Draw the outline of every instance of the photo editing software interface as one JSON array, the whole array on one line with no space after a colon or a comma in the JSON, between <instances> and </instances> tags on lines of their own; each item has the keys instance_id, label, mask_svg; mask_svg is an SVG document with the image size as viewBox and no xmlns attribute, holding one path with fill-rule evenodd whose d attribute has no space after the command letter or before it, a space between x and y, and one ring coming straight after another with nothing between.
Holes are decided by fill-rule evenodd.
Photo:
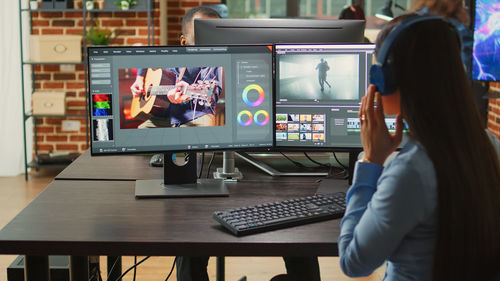
<instances>
[{"instance_id":1,"label":"photo editing software interface","mask_svg":"<svg viewBox=\"0 0 500 281\"><path fill-rule=\"evenodd\" d=\"M255 46L125 47L92 47L88 49L91 134L91 154L107 154L145 152L214 150L221 149L265 148L273 146L273 115L272 46Z\"/></svg>"},{"instance_id":2,"label":"photo editing software interface","mask_svg":"<svg viewBox=\"0 0 500 281\"><path fill-rule=\"evenodd\" d=\"M365 94L369 81L368 73L373 61L375 45L371 44L352 44L347 45L276 45L276 122L275 126L276 142L277 147L332 148L362 148L360 137L360 121L358 116L361 99ZM396 119L390 117L385 120L390 131L394 132Z\"/></svg>"}]
</instances>

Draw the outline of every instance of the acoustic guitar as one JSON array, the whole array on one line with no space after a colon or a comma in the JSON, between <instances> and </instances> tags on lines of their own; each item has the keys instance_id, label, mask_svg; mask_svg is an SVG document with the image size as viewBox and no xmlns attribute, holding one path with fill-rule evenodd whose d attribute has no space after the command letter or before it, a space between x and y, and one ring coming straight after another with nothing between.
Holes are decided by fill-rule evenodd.
<instances>
[{"instance_id":1,"label":"acoustic guitar","mask_svg":"<svg viewBox=\"0 0 500 281\"><path fill-rule=\"evenodd\" d=\"M143 120L147 120L154 116L159 117L165 116L166 113L170 105L167 95L169 91L175 88L175 85L160 85L162 78L162 69L156 69L148 68L144 78L144 90L142 94L133 97L130 110L133 118ZM200 80L196 83L185 87L183 94L185 95L196 104L203 106L211 106L213 101L213 94L218 83L211 81L202 81Z\"/></svg>"}]
</instances>

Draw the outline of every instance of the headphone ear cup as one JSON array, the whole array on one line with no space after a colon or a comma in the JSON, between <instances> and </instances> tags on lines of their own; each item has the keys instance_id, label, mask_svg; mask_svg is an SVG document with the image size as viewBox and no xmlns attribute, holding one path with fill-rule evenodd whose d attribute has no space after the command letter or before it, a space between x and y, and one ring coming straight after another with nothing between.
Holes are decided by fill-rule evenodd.
<instances>
[{"instance_id":1,"label":"headphone ear cup","mask_svg":"<svg viewBox=\"0 0 500 281\"><path fill-rule=\"evenodd\" d=\"M370 84L372 84L376 86L379 92L380 92L384 89L385 89L384 75L381 64L376 63L378 64L373 64L370 69Z\"/></svg>"},{"instance_id":2,"label":"headphone ear cup","mask_svg":"<svg viewBox=\"0 0 500 281\"><path fill-rule=\"evenodd\" d=\"M396 90L397 86L391 66L386 64L387 65L383 66L377 63L371 66L370 71L370 83L375 85L377 87L377 91L379 91L381 95L388 95L392 94Z\"/></svg>"}]
</instances>

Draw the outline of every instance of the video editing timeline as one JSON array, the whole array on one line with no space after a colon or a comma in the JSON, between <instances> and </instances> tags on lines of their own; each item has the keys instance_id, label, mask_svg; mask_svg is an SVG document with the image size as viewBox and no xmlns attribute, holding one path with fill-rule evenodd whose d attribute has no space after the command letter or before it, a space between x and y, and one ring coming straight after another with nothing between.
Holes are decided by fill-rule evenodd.
<instances>
[{"instance_id":1,"label":"video editing timeline","mask_svg":"<svg viewBox=\"0 0 500 281\"><path fill-rule=\"evenodd\" d=\"M89 59L90 110L92 129L92 154L103 154L167 151L212 150L231 148L267 148L273 145L272 50L272 46L211 46L181 47L89 47Z\"/></svg>"},{"instance_id":2,"label":"video editing timeline","mask_svg":"<svg viewBox=\"0 0 500 281\"><path fill-rule=\"evenodd\" d=\"M375 46L371 44L325 45L288 45L275 45L276 55L276 145L280 147L304 147L325 148L362 147L359 128L360 124L358 117L360 102L368 86L368 72L373 60ZM392 118L385 122L394 123L396 119Z\"/></svg>"}]
</instances>

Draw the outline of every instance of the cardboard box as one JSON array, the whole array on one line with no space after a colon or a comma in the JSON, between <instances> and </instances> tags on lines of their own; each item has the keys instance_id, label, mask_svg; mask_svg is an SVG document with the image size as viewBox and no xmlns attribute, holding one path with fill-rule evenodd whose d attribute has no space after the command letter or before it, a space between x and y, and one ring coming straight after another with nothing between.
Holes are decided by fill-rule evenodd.
<instances>
[{"instance_id":1,"label":"cardboard box","mask_svg":"<svg viewBox=\"0 0 500 281\"><path fill-rule=\"evenodd\" d=\"M66 97L65 92L34 92L32 96L32 104L33 102L32 111L33 115L66 115Z\"/></svg>"},{"instance_id":2,"label":"cardboard box","mask_svg":"<svg viewBox=\"0 0 500 281\"><path fill-rule=\"evenodd\" d=\"M30 62L82 62L82 56L81 43L82 37L78 35L30 35Z\"/></svg>"}]
</instances>

